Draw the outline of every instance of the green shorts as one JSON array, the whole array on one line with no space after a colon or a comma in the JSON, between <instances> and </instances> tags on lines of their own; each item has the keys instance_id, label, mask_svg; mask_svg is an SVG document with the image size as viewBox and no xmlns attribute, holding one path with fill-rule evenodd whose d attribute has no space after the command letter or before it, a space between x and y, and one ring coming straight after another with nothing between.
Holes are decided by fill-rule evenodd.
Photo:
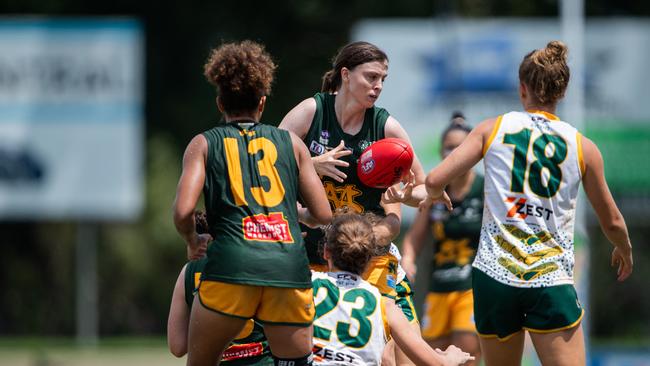
<instances>
[{"instance_id":1,"label":"green shorts","mask_svg":"<svg viewBox=\"0 0 650 366\"><path fill-rule=\"evenodd\" d=\"M505 285L493 279L480 270L473 268L472 273L472 279L474 298L474 314L477 331L481 337L495 338L504 341L523 329L539 333L547 333L559 331L577 326L580 322L584 313L574 288L571 284L537 288L521 288Z\"/></svg>"},{"instance_id":2,"label":"green shorts","mask_svg":"<svg viewBox=\"0 0 650 366\"><path fill-rule=\"evenodd\" d=\"M411 285L407 277L405 277L401 282L397 284L396 289L397 295L395 301L396 305L398 305L410 323L418 322L418 318L415 309L413 301L413 293Z\"/></svg>"}]
</instances>

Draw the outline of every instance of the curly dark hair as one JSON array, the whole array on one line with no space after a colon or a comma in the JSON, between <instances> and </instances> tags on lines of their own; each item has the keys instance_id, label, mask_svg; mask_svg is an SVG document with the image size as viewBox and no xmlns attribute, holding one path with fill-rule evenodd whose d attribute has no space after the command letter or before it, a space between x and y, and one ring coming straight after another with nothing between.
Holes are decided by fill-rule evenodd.
<instances>
[{"instance_id":1,"label":"curly dark hair","mask_svg":"<svg viewBox=\"0 0 650 366\"><path fill-rule=\"evenodd\" d=\"M541 105L553 105L563 98L569 82L570 76L570 72L567 62L568 47L560 41L550 41L545 48L535 50L526 55L520 65L519 70L519 80L525 84L536 99Z\"/></svg>"},{"instance_id":2,"label":"curly dark hair","mask_svg":"<svg viewBox=\"0 0 650 366\"><path fill-rule=\"evenodd\" d=\"M218 96L226 114L234 114L250 112L256 109L262 97L270 94L276 66L269 55L265 50L264 46L248 39L239 43L226 43L212 50L208 59L204 66L204 75L209 82L216 87Z\"/></svg>"}]
</instances>

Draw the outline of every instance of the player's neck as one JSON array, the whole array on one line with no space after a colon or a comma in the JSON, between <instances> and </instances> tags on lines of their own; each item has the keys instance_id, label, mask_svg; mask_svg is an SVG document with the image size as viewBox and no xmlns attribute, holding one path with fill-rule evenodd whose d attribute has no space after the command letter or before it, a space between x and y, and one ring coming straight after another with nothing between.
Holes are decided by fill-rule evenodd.
<instances>
[{"instance_id":1,"label":"player's neck","mask_svg":"<svg viewBox=\"0 0 650 366\"><path fill-rule=\"evenodd\" d=\"M457 201L462 201L466 197L470 190L475 178L475 173L471 168L468 172L458 177L451 181L447 188L447 192L452 200Z\"/></svg>"},{"instance_id":2,"label":"player's neck","mask_svg":"<svg viewBox=\"0 0 650 366\"><path fill-rule=\"evenodd\" d=\"M543 105L536 102L530 101L526 101L524 104L524 109L527 111L541 111L549 113L553 115L556 115L556 109L557 105Z\"/></svg>"},{"instance_id":3,"label":"player's neck","mask_svg":"<svg viewBox=\"0 0 650 366\"><path fill-rule=\"evenodd\" d=\"M353 135L358 132L363 124L365 114L365 110L364 106L358 103L355 99L350 97L344 90L340 90L335 99L335 111L337 119L344 132Z\"/></svg>"}]
</instances>

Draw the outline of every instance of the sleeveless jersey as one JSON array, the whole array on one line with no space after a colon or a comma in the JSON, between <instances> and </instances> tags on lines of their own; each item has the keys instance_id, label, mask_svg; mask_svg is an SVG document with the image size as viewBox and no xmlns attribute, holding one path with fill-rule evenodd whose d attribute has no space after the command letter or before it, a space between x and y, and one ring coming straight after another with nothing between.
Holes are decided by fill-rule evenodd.
<instances>
[{"instance_id":1,"label":"sleeveless jersey","mask_svg":"<svg viewBox=\"0 0 650 366\"><path fill-rule=\"evenodd\" d=\"M208 145L205 185L203 190L210 233L214 239L207 251L208 259L203 275L203 279L240 284L295 288L309 288L311 284L305 248L303 244L297 213L298 169L289 133L271 126L255 123L230 123L204 132Z\"/></svg>"},{"instance_id":2,"label":"sleeveless jersey","mask_svg":"<svg viewBox=\"0 0 650 366\"><path fill-rule=\"evenodd\" d=\"M384 217L384 210L380 205L381 197L385 190L368 187L361 183L357 174L357 162L362 152L374 142L385 137L384 127L390 114L383 108L373 107L366 110L363 124L361 129L356 135L350 135L344 132L337 119L334 105L336 95L327 93L317 93L314 97L317 107L308 132L303 140L308 147L312 157L321 155L339 145L341 140L345 141L345 147L353 153L340 159L349 163L349 167L337 167L348 176L344 182L340 183L328 177L321 177L328 199L333 210L342 207L347 206L360 213L368 210ZM318 253L318 243L324 237L321 229L310 229L303 225L303 231L308 232L305 240L309 257L310 263L321 264L327 264Z\"/></svg>"},{"instance_id":3,"label":"sleeveless jersey","mask_svg":"<svg viewBox=\"0 0 650 366\"><path fill-rule=\"evenodd\" d=\"M496 280L507 285L526 288L573 284L574 250L573 246L575 207L584 166L582 157L581 136L575 128L547 112L511 112L498 118L491 136L484 151L485 177L485 204L479 250L474 266Z\"/></svg>"},{"instance_id":4,"label":"sleeveless jersey","mask_svg":"<svg viewBox=\"0 0 650 366\"><path fill-rule=\"evenodd\" d=\"M261 325L250 318L243 330L236 337L222 355L221 364L234 366L243 365L273 365L273 360L271 352ZM185 276L185 297L187 305L191 310L195 292L198 287L201 274L207 262L207 258L191 261L186 265Z\"/></svg>"},{"instance_id":5,"label":"sleeveless jersey","mask_svg":"<svg viewBox=\"0 0 650 366\"><path fill-rule=\"evenodd\" d=\"M483 194L484 180L483 176L476 174L470 190L464 199L459 202L453 202L453 211L449 212L443 204L435 204L429 212L433 239L435 243L434 248L432 276L430 286L430 291L440 293L468 290L472 288L471 281L471 267L478 248L481 229L483 207L484 203Z\"/></svg>"},{"instance_id":6,"label":"sleeveless jersey","mask_svg":"<svg viewBox=\"0 0 650 366\"><path fill-rule=\"evenodd\" d=\"M325 273L319 272L312 272L312 277L314 292L314 299L316 306L316 317L314 321L314 365L379 365L385 344L389 333L381 295L377 289L356 275L342 271Z\"/></svg>"}]
</instances>

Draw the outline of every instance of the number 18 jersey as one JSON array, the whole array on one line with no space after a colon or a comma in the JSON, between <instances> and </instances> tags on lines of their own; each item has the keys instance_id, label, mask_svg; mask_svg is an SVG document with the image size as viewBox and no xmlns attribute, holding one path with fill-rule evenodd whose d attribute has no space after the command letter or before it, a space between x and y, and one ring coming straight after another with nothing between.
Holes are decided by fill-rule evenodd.
<instances>
[{"instance_id":1,"label":"number 18 jersey","mask_svg":"<svg viewBox=\"0 0 650 366\"><path fill-rule=\"evenodd\" d=\"M584 170L580 133L573 127L550 113L533 111L529 112L511 112L499 117L483 152L485 168L485 202L480 243L474 266L496 280L508 285L526 288L573 284L575 211L579 186Z\"/></svg>"}]
</instances>

